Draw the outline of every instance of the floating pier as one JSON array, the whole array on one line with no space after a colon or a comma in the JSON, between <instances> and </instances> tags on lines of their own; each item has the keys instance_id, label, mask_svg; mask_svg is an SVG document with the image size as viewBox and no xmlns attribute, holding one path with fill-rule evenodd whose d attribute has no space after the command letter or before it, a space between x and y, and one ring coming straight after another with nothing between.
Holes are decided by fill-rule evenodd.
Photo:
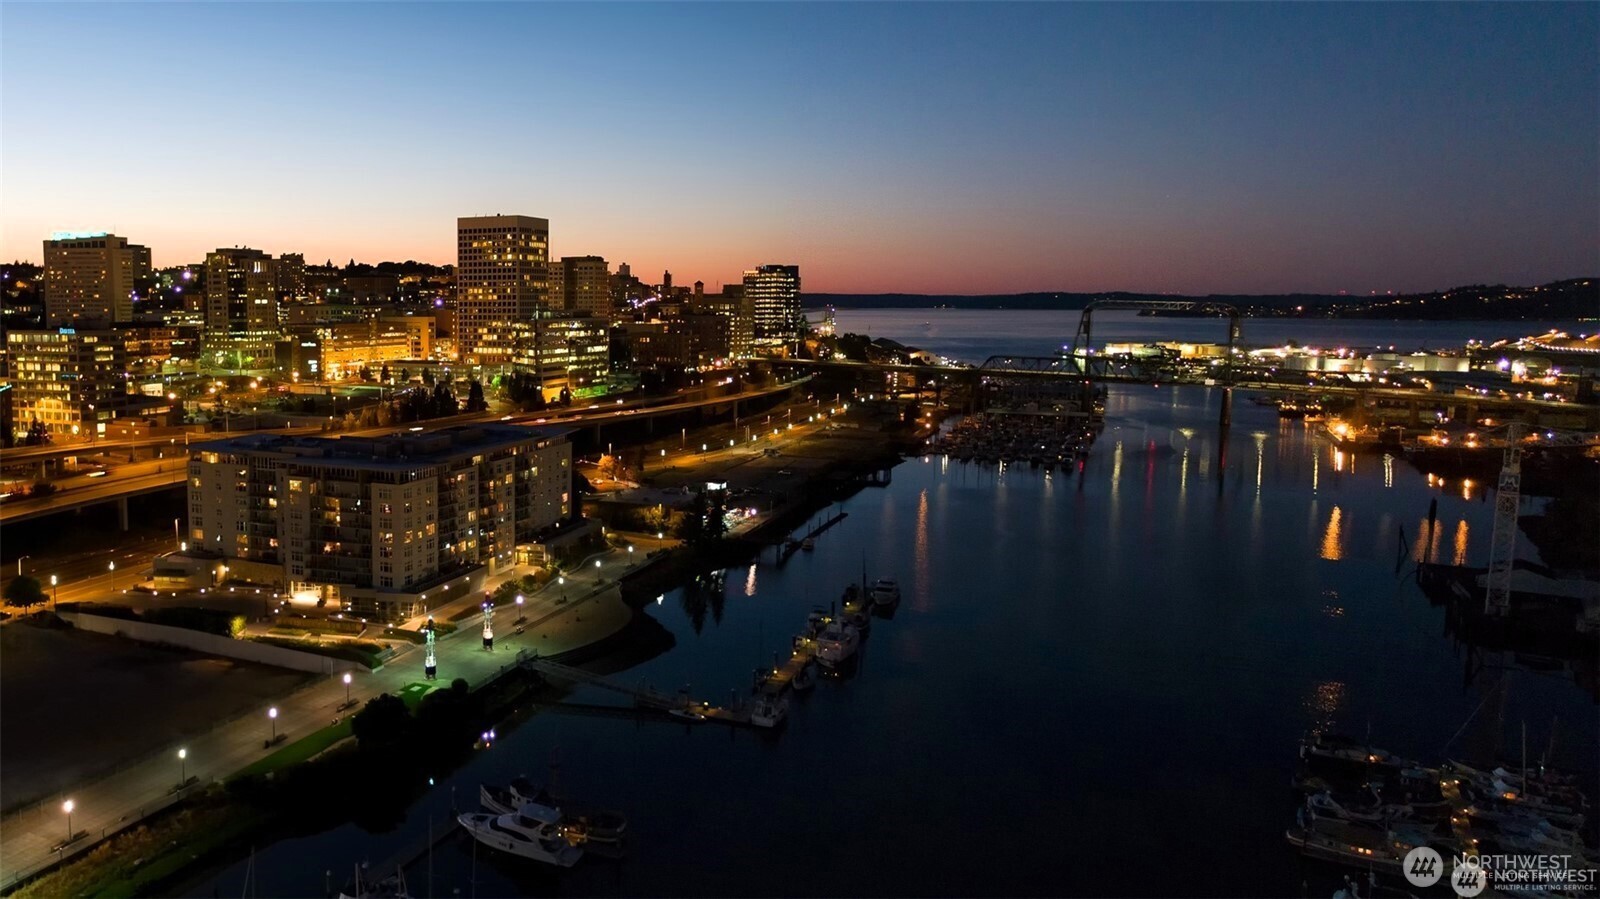
<instances>
[{"instance_id":1,"label":"floating pier","mask_svg":"<svg viewBox=\"0 0 1600 899\"><path fill-rule=\"evenodd\" d=\"M842 521L847 517L848 513L841 511L820 525L808 532L803 538L789 540L783 547L779 554L778 563L781 567L794 553L800 549L803 540L815 538Z\"/></svg>"}]
</instances>

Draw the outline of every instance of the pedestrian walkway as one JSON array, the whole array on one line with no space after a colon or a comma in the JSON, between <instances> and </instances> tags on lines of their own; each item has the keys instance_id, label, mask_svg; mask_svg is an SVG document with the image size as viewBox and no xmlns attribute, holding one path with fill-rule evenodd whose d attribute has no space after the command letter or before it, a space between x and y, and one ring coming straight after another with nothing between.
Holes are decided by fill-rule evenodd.
<instances>
[{"instance_id":1,"label":"pedestrian walkway","mask_svg":"<svg viewBox=\"0 0 1600 899\"><path fill-rule=\"evenodd\" d=\"M395 693L423 679L421 646L408 646L378 671L355 672L348 688L338 676L314 681L268 707L259 708L191 740L58 797L0 818L0 890L62 859L76 855L174 801L181 771L196 779L186 792L198 790L212 781L225 779L283 746L315 732L346 713L346 692L358 706L383 693ZM586 562L587 567L566 576L567 602L548 590L525 604L523 632L516 633L514 610L496 610L494 651L485 651L481 638L482 614L457 623L459 629L436 642L438 684L447 685L456 678L464 678L475 688L512 665L518 649L537 649L541 655L555 655L601 640L625 627L633 614L622 601L616 581L646 559L615 548ZM72 800L71 827L77 838L68 844L68 816L62 803ZM266 745L275 734L284 736L276 745ZM186 750L181 764L178 749Z\"/></svg>"}]
</instances>

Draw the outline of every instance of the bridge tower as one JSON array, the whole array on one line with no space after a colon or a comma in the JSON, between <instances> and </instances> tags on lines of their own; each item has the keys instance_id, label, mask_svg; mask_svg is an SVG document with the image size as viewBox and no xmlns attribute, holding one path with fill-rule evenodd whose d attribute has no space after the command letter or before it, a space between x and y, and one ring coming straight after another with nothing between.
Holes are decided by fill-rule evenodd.
<instances>
[{"instance_id":1,"label":"bridge tower","mask_svg":"<svg viewBox=\"0 0 1600 899\"><path fill-rule=\"evenodd\" d=\"M1521 424L1514 422L1507 429L1507 444L1496 490L1495 513L1486 583L1485 614L1500 616L1508 614L1510 609L1511 582L1514 566L1520 495Z\"/></svg>"}]
</instances>

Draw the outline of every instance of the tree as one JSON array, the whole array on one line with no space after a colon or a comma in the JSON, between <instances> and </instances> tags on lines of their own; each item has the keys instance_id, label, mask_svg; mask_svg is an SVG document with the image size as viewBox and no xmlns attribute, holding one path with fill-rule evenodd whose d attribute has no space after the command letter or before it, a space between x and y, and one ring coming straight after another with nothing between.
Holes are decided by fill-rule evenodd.
<instances>
[{"instance_id":1,"label":"tree","mask_svg":"<svg viewBox=\"0 0 1600 899\"><path fill-rule=\"evenodd\" d=\"M421 376L424 386L432 387L435 383L436 378L432 369L424 369Z\"/></svg>"},{"instance_id":2,"label":"tree","mask_svg":"<svg viewBox=\"0 0 1600 899\"><path fill-rule=\"evenodd\" d=\"M569 389L564 386L559 393L558 404L562 406L570 406L572 402L572 395Z\"/></svg>"},{"instance_id":3,"label":"tree","mask_svg":"<svg viewBox=\"0 0 1600 899\"><path fill-rule=\"evenodd\" d=\"M470 413L486 411L488 407L480 380L472 379L469 383L469 393L464 411Z\"/></svg>"},{"instance_id":4,"label":"tree","mask_svg":"<svg viewBox=\"0 0 1600 899\"><path fill-rule=\"evenodd\" d=\"M24 442L28 446L37 446L46 445L51 442L51 436L47 428L42 422L35 418L30 424Z\"/></svg>"},{"instance_id":5,"label":"tree","mask_svg":"<svg viewBox=\"0 0 1600 899\"><path fill-rule=\"evenodd\" d=\"M359 378L365 382L369 382L373 380L373 373L369 366L364 365L359 368Z\"/></svg>"},{"instance_id":6,"label":"tree","mask_svg":"<svg viewBox=\"0 0 1600 899\"><path fill-rule=\"evenodd\" d=\"M43 603L46 597L39 581L31 576L22 575L12 579L6 586L4 590L4 599L10 604L18 606L25 610L34 605Z\"/></svg>"},{"instance_id":7,"label":"tree","mask_svg":"<svg viewBox=\"0 0 1600 899\"><path fill-rule=\"evenodd\" d=\"M448 382L439 382L434 387L432 397L432 407L431 411L433 417L443 417L455 415L460 411L459 404Z\"/></svg>"},{"instance_id":8,"label":"tree","mask_svg":"<svg viewBox=\"0 0 1600 899\"><path fill-rule=\"evenodd\" d=\"M411 728L412 721L410 713L405 704L399 697L385 693L368 701L365 707L353 717L351 724L353 733L362 748L393 745L406 737Z\"/></svg>"},{"instance_id":9,"label":"tree","mask_svg":"<svg viewBox=\"0 0 1600 899\"><path fill-rule=\"evenodd\" d=\"M380 374L380 380L385 383L391 383L391 372L387 362L383 362L381 367Z\"/></svg>"}]
</instances>

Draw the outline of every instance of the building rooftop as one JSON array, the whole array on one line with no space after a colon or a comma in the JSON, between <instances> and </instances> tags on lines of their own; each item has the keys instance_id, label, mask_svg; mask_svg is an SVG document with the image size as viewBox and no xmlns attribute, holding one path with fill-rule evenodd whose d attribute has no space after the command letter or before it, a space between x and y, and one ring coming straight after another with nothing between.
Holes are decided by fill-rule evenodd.
<instances>
[{"instance_id":1,"label":"building rooftop","mask_svg":"<svg viewBox=\"0 0 1600 899\"><path fill-rule=\"evenodd\" d=\"M400 430L375 437L346 436L338 438L268 434L244 434L226 439L191 445L189 452L246 453L270 453L312 461L336 462L343 466L382 468L410 467L420 463L443 462L469 455L506 448L533 440L546 440L563 437L572 429L532 427L495 423L459 425L429 431Z\"/></svg>"}]
</instances>

